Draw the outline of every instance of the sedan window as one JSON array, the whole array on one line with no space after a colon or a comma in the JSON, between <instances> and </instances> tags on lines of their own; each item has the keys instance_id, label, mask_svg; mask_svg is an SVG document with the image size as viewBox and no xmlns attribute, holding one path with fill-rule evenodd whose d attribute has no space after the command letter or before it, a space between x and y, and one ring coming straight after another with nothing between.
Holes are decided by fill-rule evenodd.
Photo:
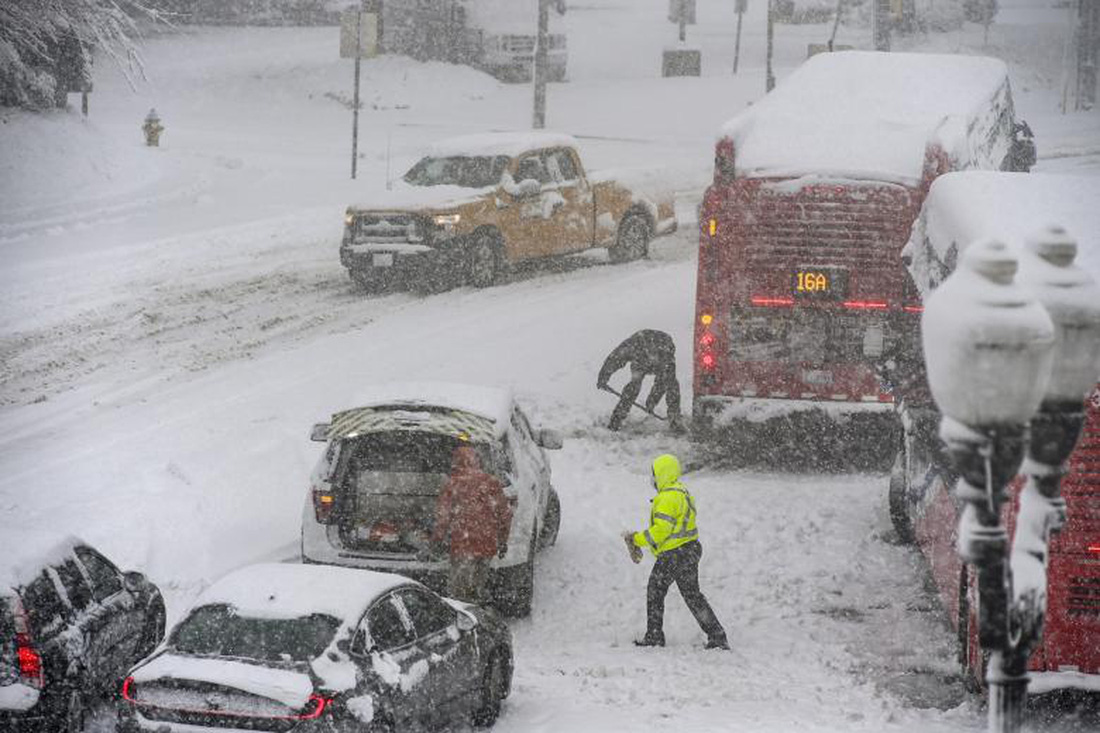
<instances>
[{"instance_id":1,"label":"sedan window","mask_svg":"<svg viewBox=\"0 0 1100 733\"><path fill-rule=\"evenodd\" d=\"M223 604L214 604L196 608L173 631L169 644L185 653L247 658L274 661L309 661L318 657L331 642L340 624L339 620L329 615L317 614L291 619L271 619L240 616L234 607Z\"/></svg>"},{"instance_id":2,"label":"sedan window","mask_svg":"<svg viewBox=\"0 0 1100 733\"><path fill-rule=\"evenodd\" d=\"M398 609L389 596L374 605L367 614L368 630L375 646L381 651L387 651L406 645L415 639L407 626Z\"/></svg>"},{"instance_id":3,"label":"sedan window","mask_svg":"<svg viewBox=\"0 0 1100 733\"><path fill-rule=\"evenodd\" d=\"M443 630L454 623L456 618L456 611L436 596L418 588L408 588L397 592L411 619L418 639L429 636Z\"/></svg>"}]
</instances>

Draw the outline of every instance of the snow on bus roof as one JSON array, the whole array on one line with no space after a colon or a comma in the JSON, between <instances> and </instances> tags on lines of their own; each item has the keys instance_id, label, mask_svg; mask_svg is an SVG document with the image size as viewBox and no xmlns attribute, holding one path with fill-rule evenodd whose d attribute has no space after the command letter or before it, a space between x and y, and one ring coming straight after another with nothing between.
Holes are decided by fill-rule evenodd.
<instances>
[{"instance_id":1,"label":"snow on bus roof","mask_svg":"<svg viewBox=\"0 0 1100 733\"><path fill-rule=\"evenodd\" d=\"M762 100L724 125L721 135L734 140L736 175L748 177L792 177L813 174L875 179L913 185L922 178L926 144L938 140L950 156L966 144L968 118L987 111L998 95L1006 91L1007 69L1002 61L985 57L925 54L846 51L814 55Z\"/></svg>"},{"instance_id":2,"label":"snow on bus roof","mask_svg":"<svg viewBox=\"0 0 1100 733\"><path fill-rule=\"evenodd\" d=\"M995 236L1013 247L1022 247L1026 238L1049 225L1062 226L1078 243L1077 263L1100 282L1100 177L1058 174L963 171L939 176L932 186L903 253L910 260L909 268L919 289L926 294L943 280L964 248L979 239Z\"/></svg>"},{"instance_id":3,"label":"snow on bus roof","mask_svg":"<svg viewBox=\"0 0 1100 733\"><path fill-rule=\"evenodd\" d=\"M352 404L357 408L401 404L443 407L471 413L493 421L499 428L508 425L513 404L513 395L509 388L442 382L396 382L371 386L356 394Z\"/></svg>"},{"instance_id":4,"label":"snow on bus roof","mask_svg":"<svg viewBox=\"0 0 1100 733\"><path fill-rule=\"evenodd\" d=\"M345 623L354 623L369 603L393 588L414 582L396 574L336 566L281 563L254 564L237 570L221 578L199 596L192 607L223 604L234 607L242 615L254 618L291 619L317 614L329 615Z\"/></svg>"},{"instance_id":5,"label":"snow on bus roof","mask_svg":"<svg viewBox=\"0 0 1100 733\"><path fill-rule=\"evenodd\" d=\"M442 140L433 144L429 149L428 155L437 157L454 156L482 156L489 155L516 156L530 150L557 147L577 147L576 139L569 135L550 132L534 131L518 132L485 133L461 136Z\"/></svg>"},{"instance_id":6,"label":"snow on bus roof","mask_svg":"<svg viewBox=\"0 0 1100 733\"><path fill-rule=\"evenodd\" d=\"M7 588L13 588L30 582L48 565L58 563L75 547L84 543L74 536L51 532L10 526L0 526L0 592Z\"/></svg>"}]
</instances>

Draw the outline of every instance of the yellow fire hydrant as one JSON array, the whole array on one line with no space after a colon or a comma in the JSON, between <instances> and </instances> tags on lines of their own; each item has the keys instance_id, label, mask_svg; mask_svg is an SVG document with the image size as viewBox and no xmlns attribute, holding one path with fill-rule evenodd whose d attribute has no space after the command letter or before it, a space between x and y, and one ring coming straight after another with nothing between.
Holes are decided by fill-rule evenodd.
<instances>
[{"instance_id":1,"label":"yellow fire hydrant","mask_svg":"<svg viewBox=\"0 0 1100 733\"><path fill-rule=\"evenodd\" d=\"M147 146L159 146L159 139L161 134L165 128L160 123L160 119L155 109L152 107L146 117L142 129L145 135Z\"/></svg>"}]
</instances>

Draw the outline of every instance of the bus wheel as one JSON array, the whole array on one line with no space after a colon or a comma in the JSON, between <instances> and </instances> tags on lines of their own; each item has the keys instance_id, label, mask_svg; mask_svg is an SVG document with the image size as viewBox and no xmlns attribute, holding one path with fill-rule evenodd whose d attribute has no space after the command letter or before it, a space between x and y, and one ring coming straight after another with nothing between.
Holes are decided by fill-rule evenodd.
<instances>
[{"instance_id":1,"label":"bus wheel","mask_svg":"<svg viewBox=\"0 0 1100 733\"><path fill-rule=\"evenodd\" d=\"M905 467L906 463L904 450L899 450L890 473L888 493L888 505L891 522L900 541L906 544L912 544L914 540L912 524L908 514Z\"/></svg>"}]
</instances>

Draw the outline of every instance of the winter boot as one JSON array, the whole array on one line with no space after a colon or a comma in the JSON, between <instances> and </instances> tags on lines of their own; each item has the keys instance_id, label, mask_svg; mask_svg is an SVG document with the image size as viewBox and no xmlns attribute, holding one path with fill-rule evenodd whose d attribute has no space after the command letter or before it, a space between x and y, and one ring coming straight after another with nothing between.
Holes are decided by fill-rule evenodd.
<instances>
[{"instance_id":1,"label":"winter boot","mask_svg":"<svg viewBox=\"0 0 1100 733\"><path fill-rule=\"evenodd\" d=\"M724 636L709 639L705 645L705 649L731 650L726 638Z\"/></svg>"},{"instance_id":2,"label":"winter boot","mask_svg":"<svg viewBox=\"0 0 1100 733\"><path fill-rule=\"evenodd\" d=\"M665 647L665 640L663 634L658 636L650 635L648 633L640 639L635 639L633 643L635 646L644 647Z\"/></svg>"}]
</instances>

